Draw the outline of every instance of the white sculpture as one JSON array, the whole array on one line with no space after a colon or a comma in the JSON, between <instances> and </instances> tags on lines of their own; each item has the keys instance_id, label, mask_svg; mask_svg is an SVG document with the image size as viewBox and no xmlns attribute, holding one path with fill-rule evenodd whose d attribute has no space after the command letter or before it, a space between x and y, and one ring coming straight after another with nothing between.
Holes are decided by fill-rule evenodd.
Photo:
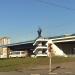
<instances>
[{"instance_id":1,"label":"white sculpture","mask_svg":"<svg viewBox=\"0 0 75 75\"><path fill-rule=\"evenodd\" d=\"M48 40L47 45L46 43L47 47L47 53L49 57L48 45L49 44L51 44L51 48L53 48L51 50L53 54L53 55L58 56L62 56L67 57L67 55L62 51L64 50L62 50L53 43L52 40Z\"/></svg>"}]
</instances>

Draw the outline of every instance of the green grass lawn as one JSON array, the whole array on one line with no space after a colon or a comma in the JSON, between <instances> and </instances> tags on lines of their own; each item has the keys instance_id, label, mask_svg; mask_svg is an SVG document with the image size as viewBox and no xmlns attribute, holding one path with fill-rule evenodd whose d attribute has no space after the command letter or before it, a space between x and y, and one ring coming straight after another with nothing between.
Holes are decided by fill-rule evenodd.
<instances>
[{"instance_id":1,"label":"green grass lawn","mask_svg":"<svg viewBox=\"0 0 75 75\"><path fill-rule=\"evenodd\" d=\"M4 59L0 59L0 71L11 71L18 70L23 68L28 69L34 66L43 65L49 65L49 58L48 57L44 57L32 58L27 57L25 58L16 58ZM52 57L52 62L53 64L58 63L70 62L74 61L73 62L75 61L75 57L70 57L66 58L62 57Z\"/></svg>"}]
</instances>

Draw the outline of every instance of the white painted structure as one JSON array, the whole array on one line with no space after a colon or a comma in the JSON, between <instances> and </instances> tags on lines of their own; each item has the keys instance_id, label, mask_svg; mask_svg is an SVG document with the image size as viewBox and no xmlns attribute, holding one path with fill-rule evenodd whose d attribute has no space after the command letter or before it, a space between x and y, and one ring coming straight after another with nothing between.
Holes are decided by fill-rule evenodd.
<instances>
[{"instance_id":1,"label":"white painted structure","mask_svg":"<svg viewBox=\"0 0 75 75\"><path fill-rule=\"evenodd\" d=\"M48 48L48 44L51 44L52 52L53 55L58 56L62 56L67 57L67 55L62 51L64 50L62 50L53 43L52 40L48 40L47 44L47 48ZM47 51L48 55L49 55L48 49Z\"/></svg>"},{"instance_id":2,"label":"white painted structure","mask_svg":"<svg viewBox=\"0 0 75 75\"><path fill-rule=\"evenodd\" d=\"M37 39L33 45L37 46L36 47L34 51L33 52L37 58L38 55L39 56L47 56L47 47L46 42L47 44L48 39L40 38L38 39Z\"/></svg>"},{"instance_id":3,"label":"white painted structure","mask_svg":"<svg viewBox=\"0 0 75 75\"><path fill-rule=\"evenodd\" d=\"M7 37L4 37L0 38L0 46L3 45L11 44L10 43L10 39Z\"/></svg>"},{"instance_id":4,"label":"white painted structure","mask_svg":"<svg viewBox=\"0 0 75 75\"><path fill-rule=\"evenodd\" d=\"M52 44L52 51L53 55L58 56L62 56L67 57L67 55L59 48L51 41L53 40L42 38L38 38L33 45L36 45L36 47L34 51L33 52L37 58L37 56L48 56L49 54L48 50L46 49L48 49L48 45L49 43ZM43 46L43 44L44 44L44 45Z\"/></svg>"},{"instance_id":5,"label":"white painted structure","mask_svg":"<svg viewBox=\"0 0 75 75\"><path fill-rule=\"evenodd\" d=\"M68 42L75 41L75 34L73 35L65 35L52 38L49 38L55 43L64 42Z\"/></svg>"},{"instance_id":6,"label":"white painted structure","mask_svg":"<svg viewBox=\"0 0 75 75\"><path fill-rule=\"evenodd\" d=\"M0 48L0 58L7 58L8 54L7 56L8 53L8 51L7 47L2 47L4 48ZM10 39L7 37L4 37L0 38L0 46L10 44Z\"/></svg>"}]
</instances>

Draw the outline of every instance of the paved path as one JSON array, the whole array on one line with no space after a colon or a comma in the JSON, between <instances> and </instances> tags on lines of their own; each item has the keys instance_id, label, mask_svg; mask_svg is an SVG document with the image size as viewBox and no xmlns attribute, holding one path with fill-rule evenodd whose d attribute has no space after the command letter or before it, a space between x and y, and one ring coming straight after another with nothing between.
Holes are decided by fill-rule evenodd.
<instances>
[{"instance_id":1,"label":"paved path","mask_svg":"<svg viewBox=\"0 0 75 75\"><path fill-rule=\"evenodd\" d=\"M21 72L11 71L13 72L0 72L0 75L25 75Z\"/></svg>"},{"instance_id":2,"label":"paved path","mask_svg":"<svg viewBox=\"0 0 75 75\"><path fill-rule=\"evenodd\" d=\"M49 74L48 71L49 70L34 70L32 71L17 71L5 72L0 72L0 75L75 75L75 73L67 71L65 72L60 72L60 69L59 72L53 72Z\"/></svg>"},{"instance_id":3,"label":"paved path","mask_svg":"<svg viewBox=\"0 0 75 75\"><path fill-rule=\"evenodd\" d=\"M7 72L0 72L0 75L71 75L75 75L75 62L67 62L69 63L56 64L52 65L52 69L53 67L52 71L53 69L52 74L49 74L49 65L45 65L41 66L41 65L37 67L32 68L27 70L25 69L15 71ZM55 74L55 73L56 73L57 74Z\"/></svg>"}]
</instances>

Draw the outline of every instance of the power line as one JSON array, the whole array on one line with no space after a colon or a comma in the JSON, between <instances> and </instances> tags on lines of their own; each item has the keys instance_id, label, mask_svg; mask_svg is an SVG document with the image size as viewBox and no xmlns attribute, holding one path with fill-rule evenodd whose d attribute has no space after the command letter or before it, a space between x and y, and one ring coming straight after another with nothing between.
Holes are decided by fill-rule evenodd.
<instances>
[{"instance_id":1,"label":"power line","mask_svg":"<svg viewBox=\"0 0 75 75\"><path fill-rule=\"evenodd\" d=\"M75 9L68 7L64 6L51 2L49 2L41 0L35 0L37 1L44 4L53 6L66 9L66 10L70 10L75 11Z\"/></svg>"}]
</instances>

